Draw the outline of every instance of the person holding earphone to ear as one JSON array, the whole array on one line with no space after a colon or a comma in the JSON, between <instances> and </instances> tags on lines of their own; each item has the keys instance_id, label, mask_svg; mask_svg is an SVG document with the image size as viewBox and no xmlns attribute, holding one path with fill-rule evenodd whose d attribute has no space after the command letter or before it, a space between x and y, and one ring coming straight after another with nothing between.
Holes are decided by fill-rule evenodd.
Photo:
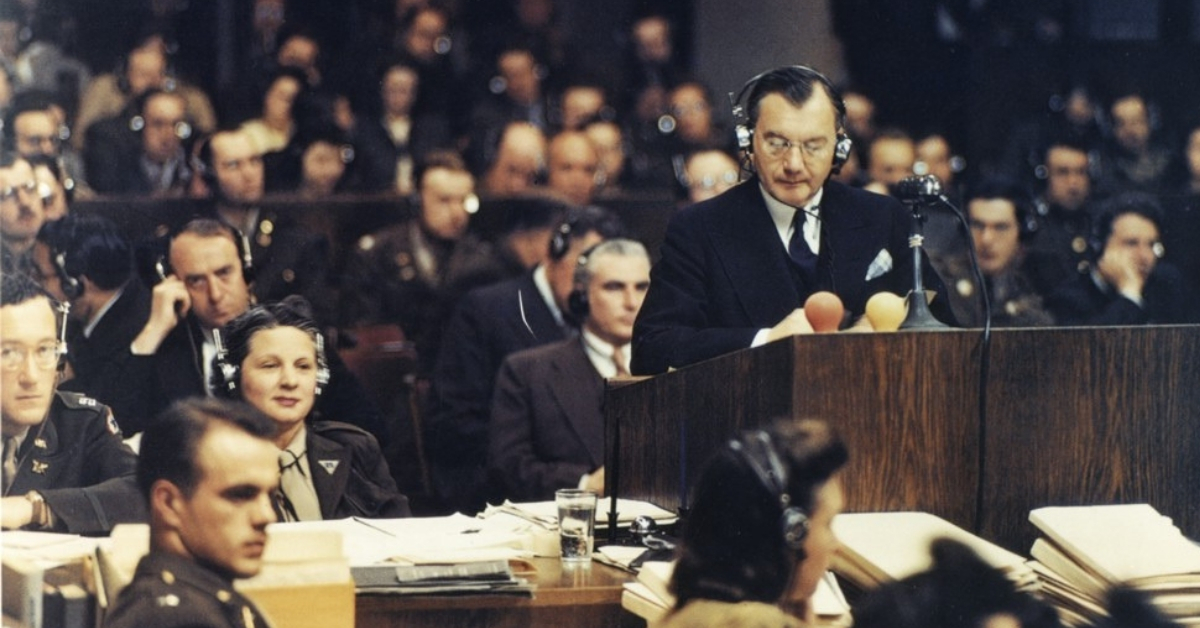
<instances>
[{"instance_id":1,"label":"person holding earphone to ear","mask_svg":"<svg viewBox=\"0 0 1200 628\"><path fill-rule=\"evenodd\" d=\"M307 303L302 297L288 297L278 303L254 306L224 326L215 336L218 340L212 371L215 394L247 402L272 419L278 428L274 441L280 451L281 488L275 504L278 516L282 521L304 521L352 517L395 518L411 515L407 498L398 491L375 437L356 426L313 416L314 403L330 379L324 339L312 317Z\"/></svg>"}]
</instances>

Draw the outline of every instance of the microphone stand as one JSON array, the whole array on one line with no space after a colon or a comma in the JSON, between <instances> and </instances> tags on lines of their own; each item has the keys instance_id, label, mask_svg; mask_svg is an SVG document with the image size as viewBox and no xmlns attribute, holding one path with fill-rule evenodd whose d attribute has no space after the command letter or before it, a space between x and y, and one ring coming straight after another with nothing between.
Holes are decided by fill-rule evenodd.
<instances>
[{"instance_id":1,"label":"microphone stand","mask_svg":"<svg viewBox=\"0 0 1200 628\"><path fill-rule=\"evenodd\" d=\"M911 177L901 182L901 186L916 187L920 189L920 194L901 194L901 200L912 212L912 227L909 242L913 257L913 290L909 294L907 316L899 326L899 330L949 330L949 326L935 318L929 309L923 282L923 225L925 218L921 212L921 206L941 193L941 182L931 175Z\"/></svg>"}]
</instances>

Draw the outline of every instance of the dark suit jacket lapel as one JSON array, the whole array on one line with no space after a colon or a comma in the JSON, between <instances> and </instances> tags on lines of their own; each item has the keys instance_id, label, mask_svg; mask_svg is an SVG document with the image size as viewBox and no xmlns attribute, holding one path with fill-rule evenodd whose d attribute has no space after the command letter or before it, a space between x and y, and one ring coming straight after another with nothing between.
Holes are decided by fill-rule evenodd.
<instances>
[{"instance_id":1,"label":"dark suit jacket lapel","mask_svg":"<svg viewBox=\"0 0 1200 628\"><path fill-rule=\"evenodd\" d=\"M550 381L578 383L578 387L574 385L552 387L551 392L562 411L568 425L588 452L593 465L600 466L603 462L604 437L603 417L596 402L602 398L603 381L587 357L581 340L567 345L571 349L557 352L552 361L551 368L559 372L559 376L551 377Z\"/></svg>"},{"instance_id":2,"label":"dark suit jacket lapel","mask_svg":"<svg viewBox=\"0 0 1200 628\"><path fill-rule=\"evenodd\" d=\"M728 205L712 215L708 233L713 234L713 248L719 259L728 282L733 288L749 321L779 321L794 308L802 306L788 267L786 253L765 203L757 178L753 178L736 187Z\"/></svg>"},{"instance_id":3,"label":"dark suit jacket lapel","mask_svg":"<svg viewBox=\"0 0 1200 628\"><path fill-rule=\"evenodd\" d=\"M344 493L351 469L350 451L340 444L328 439L316 435L310 430L307 437L307 455L314 488L318 496L323 518L332 518Z\"/></svg>"},{"instance_id":4,"label":"dark suit jacket lapel","mask_svg":"<svg viewBox=\"0 0 1200 628\"><path fill-rule=\"evenodd\" d=\"M531 273L526 273L519 284L517 292L512 297L511 307L516 314L515 322L523 331L524 335L533 341L525 346L533 346L564 338L564 333L540 294L534 281Z\"/></svg>"}]
</instances>

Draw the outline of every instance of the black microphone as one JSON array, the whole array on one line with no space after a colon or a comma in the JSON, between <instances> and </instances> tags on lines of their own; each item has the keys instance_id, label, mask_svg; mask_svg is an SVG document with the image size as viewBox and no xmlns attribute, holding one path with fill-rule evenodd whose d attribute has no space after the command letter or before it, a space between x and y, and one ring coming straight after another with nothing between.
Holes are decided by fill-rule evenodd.
<instances>
[{"instance_id":1,"label":"black microphone","mask_svg":"<svg viewBox=\"0 0 1200 628\"><path fill-rule=\"evenodd\" d=\"M891 190L895 198L906 204L931 204L945 200L942 183L935 175L915 175L904 178L893 186Z\"/></svg>"}]
</instances>

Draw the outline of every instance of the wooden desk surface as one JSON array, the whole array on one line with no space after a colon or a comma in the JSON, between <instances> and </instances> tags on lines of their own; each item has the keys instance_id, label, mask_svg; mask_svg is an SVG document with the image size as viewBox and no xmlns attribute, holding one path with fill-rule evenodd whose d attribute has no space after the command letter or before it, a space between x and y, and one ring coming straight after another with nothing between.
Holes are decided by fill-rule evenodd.
<instances>
[{"instance_id":1,"label":"wooden desk surface","mask_svg":"<svg viewBox=\"0 0 1200 628\"><path fill-rule=\"evenodd\" d=\"M358 595L356 603L356 625L371 628L396 626L437 628L566 626L581 627L622 627L645 626L644 622L621 608L622 584L634 580L631 574L595 562L577 567L564 567L558 558L536 558L529 561L534 570L520 575L538 584L533 598L500 595L448 596L418 596Z\"/></svg>"}]
</instances>

